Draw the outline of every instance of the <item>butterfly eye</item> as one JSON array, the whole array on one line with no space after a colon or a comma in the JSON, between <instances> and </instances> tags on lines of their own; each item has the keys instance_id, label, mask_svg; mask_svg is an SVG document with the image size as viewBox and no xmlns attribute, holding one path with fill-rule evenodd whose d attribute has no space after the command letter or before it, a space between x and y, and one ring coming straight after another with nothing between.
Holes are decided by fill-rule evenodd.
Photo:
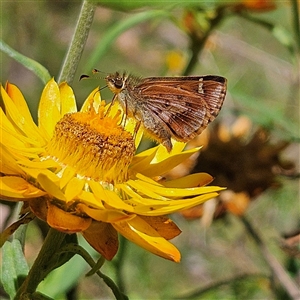
<instances>
[{"instance_id":1,"label":"butterfly eye","mask_svg":"<svg viewBox=\"0 0 300 300\"><path fill-rule=\"evenodd\" d=\"M113 83L115 87L115 88L120 89L123 87L123 80L119 78L116 78Z\"/></svg>"}]
</instances>

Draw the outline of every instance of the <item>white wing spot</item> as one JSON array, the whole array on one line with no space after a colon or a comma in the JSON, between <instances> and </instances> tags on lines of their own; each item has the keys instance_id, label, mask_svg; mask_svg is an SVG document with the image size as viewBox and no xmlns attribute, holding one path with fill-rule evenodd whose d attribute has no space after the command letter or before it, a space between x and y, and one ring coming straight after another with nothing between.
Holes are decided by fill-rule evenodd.
<instances>
[{"instance_id":1,"label":"white wing spot","mask_svg":"<svg viewBox=\"0 0 300 300\"><path fill-rule=\"evenodd\" d=\"M200 78L199 80L198 93L203 94L204 94L203 85L203 78Z\"/></svg>"}]
</instances>

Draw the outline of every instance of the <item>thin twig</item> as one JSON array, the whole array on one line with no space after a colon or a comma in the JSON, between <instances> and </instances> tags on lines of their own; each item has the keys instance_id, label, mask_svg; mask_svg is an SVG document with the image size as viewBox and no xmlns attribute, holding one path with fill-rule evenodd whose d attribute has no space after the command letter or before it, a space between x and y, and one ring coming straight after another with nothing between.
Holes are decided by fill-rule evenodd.
<instances>
[{"instance_id":1,"label":"thin twig","mask_svg":"<svg viewBox=\"0 0 300 300\"><path fill-rule=\"evenodd\" d=\"M194 299L197 297L202 296L206 293L210 291L212 291L222 286L231 284L238 281L251 278L255 278L259 279L264 278L268 279L268 276L263 274L242 274L233 277L215 282L212 283L204 287L194 291L188 294L173 298L176 299Z\"/></svg>"},{"instance_id":2,"label":"thin twig","mask_svg":"<svg viewBox=\"0 0 300 300\"><path fill-rule=\"evenodd\" d=\"M263 256L265 260L269 266L274 276L275 276L292 299L296 300L300 300L300 289L275 257L268 249L266 245L258 233L253 227L251 223L243 216L241 219L247 230L251 235L254 240L259 247Z\"/></svg>"},{"instance_id":3,"label":"thin twig","mask_svg":"<svg viewBox=\"0 0 300 300\"><path fill-rule=\"evenodd\" d=\"M96 273L106 284L111 290L116 298L118 300L128 300L128 297L124 294L122 293L118 287L114 282L114 281L100 271L95 269L97 264L95 262L88 252L83 248L79 245L70 243L60 250L59 254L60 256L63 252L67 252L67 253L71 252L79 255L89 264L92 269L92 273ZM101 265L105 262L101 260ZM89 271L87 275L92 274Z\"/></svg>"},{"instance_id":4,"label":"thin twig","mask_svg":"<svg viewBox=\"0 0 300 300\"><path fill-rule=\"evenodd\" d=\"M190 48L192 52L192 54L190 60L187 65L185 71L184 69L183 76L185 76L190 75L192 71L195 67L197 65L199 53L202 51L206 43L206 42L211 35L212 31L223 21L226 15L225 13L226 9L226 6L221 6L216 9L216 13L215 17L210 20L210 25L208 29L200 39L195 33L190 35L190 44L191 42Z\"/></svg>"}]
</instances>

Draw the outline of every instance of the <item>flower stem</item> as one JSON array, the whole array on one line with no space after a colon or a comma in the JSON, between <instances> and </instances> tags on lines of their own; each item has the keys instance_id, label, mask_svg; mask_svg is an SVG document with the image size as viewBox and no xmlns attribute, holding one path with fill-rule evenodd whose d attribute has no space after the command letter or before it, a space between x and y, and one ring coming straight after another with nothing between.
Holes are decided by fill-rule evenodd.
<instances>
[{"instance_id":1,"label":"flower stem","mask_svg":"<svg viewBox=\"0 0 300 300\"><path fill-rule=\"evenodd\" d=\"M80 13L74 34L68 51L62 68L60 74L58 78L58 82L66 81L69 84L71 84L74 78L77 67L87 39L89 31L91 27L96 7L96 4L87 0L84 0L81 9Z\"/></svg>"},{"instance_id":2,"label":"flower stem","mask_svg":"<svg viewBox=\"0 0 300 300\"><path fill-rule=\"evenodd\" d=\"M127 248L128 244L127 241L129 241L122 236L120 236L119 242L120 242L117 259L113 261L113 265L115 269L116 275L117 286L118 286L120 290L124 293L126 293L125 285L123 275L123 270L125 259L125 255Z\"/></svg>"},{"instance_id":3,"label":"flower stem","mask_svg":"<svg viewBox=\"0 0 300 300\"><path fill-rule=\"evenodd\" d=\"M117 300L128 300L128 297L124 294L121 291L118 287L114 282L114 281L100 271L98 268L104 264L104 258L100 258L100 260L96 264L93 259L87 251L83 248L77 244L71 243L70 243L61 249L61 253L57 253L60 254L63 252L71 253L80 255L90 266L92 268L91 271L86 274L86 276L89 276L95 273L100 277L111 290Z\"/></svg>"},{"instance_id":4,"label":"flower stem","mask_svg":"<svg viewBox=\"0 0 300 300\"><path fill-rule=\"evenodd\" d=\"M299 9L299 5L297 0L291 0L292 7L292 11L293 15L292 14L292 19L295 35L295 40L298 56L300 52L300 22Z\"/></svg>"},{"instance_id":5,"label":"flower stem","mask_svg":"<svg viewBox=\"0 0 300 300\"><path fill-rule=\"evenodd\" d=\"M40 282L46 277L49 272L49 266L50 262L52 263L51 259L61 247L65 239L66 234L51 228L36 259L26 278L17 293L14 299L26 299L26 296L29 296L35 292Z\"/></svg>"}]
</instances>

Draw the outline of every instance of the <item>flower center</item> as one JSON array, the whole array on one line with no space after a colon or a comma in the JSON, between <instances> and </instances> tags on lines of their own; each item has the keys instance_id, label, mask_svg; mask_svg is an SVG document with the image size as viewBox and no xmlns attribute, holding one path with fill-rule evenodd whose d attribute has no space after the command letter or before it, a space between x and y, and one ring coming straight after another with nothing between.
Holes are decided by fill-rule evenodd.
<instances>
[{"instance_id":1,"label":"flower center","mask_svg":"<svg viewBox=\"0 0 300 300\"><path fill-rule=\"evenodd\" d=\"M128 167L131 162L135 152L134 140L132 134L124 130L122 126L118 125L120 122L120 112L113 117L105 116L104 100L97 113L91 105L88 112L79 112L71 114L66 114L56 125L53 136L47 148L48 153L57 160L66 166L72 167L78 175L98 181L102 181L112 183L122 182L127 180Z\"/></svg>"}]
</instances>

